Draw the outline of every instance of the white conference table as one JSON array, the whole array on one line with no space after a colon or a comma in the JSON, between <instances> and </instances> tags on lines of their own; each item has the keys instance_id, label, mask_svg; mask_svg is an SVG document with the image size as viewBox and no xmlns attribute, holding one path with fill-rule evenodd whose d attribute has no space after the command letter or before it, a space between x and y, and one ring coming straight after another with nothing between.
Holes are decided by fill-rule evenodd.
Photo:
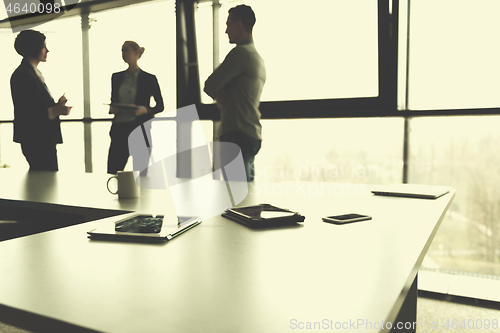
<instances>
[{"instance_id":1,"label":"white conference table","mask_svg":"<svg viewBox=\"0 0 500 333\"><path fill-rule=\"evenodd\" d=\"M114 223L125 215L106 218L20 238L0 242L0 320L38 331L171 332L252 332L338 331L381 332L390 331L388 324L405 317L415 321L416 293L416 278L420 265L454 195L454 191L436 200L372 196L367 186L349 184L289 183L253 184L248 196L240 205L269 203L296 211L307 216L302 226L260 230L251 229L219 216L218 198L224 195L225 188L209 180L183 183L175 192L177 213L204 216L203 224L163 245L97 241L88 240L86 232L96 227ZM29 209L34 206L54 210L90 209L123 213L134 211L141 212L170 213L173 205L168 191L141 189L141 198L121 200L107 192L105 185L108 175L34 172L18 173L11 170L0 170L1 188L0 201ZM371 215L373 220L345 225L337 225L321 222L323 216L352 212Z\"/></svg>"}]
</instances>

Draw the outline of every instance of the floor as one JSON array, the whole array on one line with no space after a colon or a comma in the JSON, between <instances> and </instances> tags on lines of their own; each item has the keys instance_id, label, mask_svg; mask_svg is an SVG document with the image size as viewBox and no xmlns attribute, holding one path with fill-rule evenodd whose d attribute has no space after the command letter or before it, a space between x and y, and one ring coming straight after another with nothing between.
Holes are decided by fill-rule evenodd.
<instances>
[{"instance_id":1,"label":"floor","mask_svg":"<svg viewBox=\"0 0 500 333\"><path fill-rule=\"evenodd\" d=\"M0 333L31 333L31 332L26 330L20 329L16 327L4 324L5 323L0 323Z\"/></svg>"},{"instance_id":2,"label":"floor","mask_svg":"<svg viewBox=\"0 0 500 333\"><path fill-rule=\"evenodd\" d=\"M445 333L449 332L458 333L473 333L477 332L486 333L496 333L500 332L500 304L493 303L474 305L474 301L462 299L454 299L454 303L448 300L439 299L428 293L425 297L419 297L417 305L417 322L422 324L417 329L417 333ZM0 333L31 333L31 332L0 323ZM459 327L462 325L469 325L469 327ZM486 329L488 322L490 327ZM471 304L461 304L463 303L473 303ZM496 322L496 326L491 324ZM478 326L482 323L482 327Z\"/></svg>"},{"instance_id":3,"label":"floor","mask_svg":"<svg viewBox=\"0 0 500 333\"><path fill-rule=\"evenodd\" d=\"M472 333L476 332L487 333L496 333L500 332L500 305L497 303L480 304L479 306L471 304L464 304L443 300L424 297L419 297L417 304L417 322L423 324L417 328L417 333L425 333L434 332L445 333L449 332L458 333ZM463 303L474 303L472 300Z\"/></svg>"}]
</instances>

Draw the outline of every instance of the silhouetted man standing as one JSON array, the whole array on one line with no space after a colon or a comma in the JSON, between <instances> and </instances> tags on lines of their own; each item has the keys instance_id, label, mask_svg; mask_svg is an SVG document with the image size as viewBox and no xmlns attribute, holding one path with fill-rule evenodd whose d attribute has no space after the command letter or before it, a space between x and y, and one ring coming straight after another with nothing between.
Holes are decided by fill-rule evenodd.
<instances>
[{"instance_id":1,"label":"silhouetted man standing","mask_svg":"<svg viewBox=\"0 0 500 333\"><path fill-rule=\"evenodd\" d=\"M256 20L252 8L243 4L230 9L226 24L229 43L237 45L227 55L223 62L208 78L205 83L204 91L216 101L221 110L221 122L218 135L220 142L231 142L237 144L242 152L248 182L254 180L254 158L260 149L262 140L259 105L262 91L266 78L266 72L264 62L255 47L252 36L252 30Z\"/></svg>"}]
</instances>

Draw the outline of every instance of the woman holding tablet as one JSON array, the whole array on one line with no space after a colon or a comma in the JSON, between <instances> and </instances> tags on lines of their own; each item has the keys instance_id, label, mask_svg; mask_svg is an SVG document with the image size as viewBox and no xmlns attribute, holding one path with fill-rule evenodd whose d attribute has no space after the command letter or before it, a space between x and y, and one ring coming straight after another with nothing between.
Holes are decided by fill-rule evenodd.
<instances>
[{"instance_id":1,"label":"woman holding tablet","mask_svg":"<svg viewBox=\"0 0 500 333\"><path fill-rule=\"evenodd\" d=\"M122 57L124 62L128 64L128 69L123 71L112 74L112 82L111 103L109 113L115 115L113 121L110 132L111 142L108 155L108 173L115 174L125 168L129 157L128 140L129 134L137 127L154 117L155 114L163 111L164 107L163 100L157 78L153 75L142 70L138 65L138 61L144 52L145 48L139 46L135 41L126 41L122 47ZM153 108L150 105L151 96L154 98L156 104ZM149 132L149 127L145 129Z\"/></svg>"}]
</instances>

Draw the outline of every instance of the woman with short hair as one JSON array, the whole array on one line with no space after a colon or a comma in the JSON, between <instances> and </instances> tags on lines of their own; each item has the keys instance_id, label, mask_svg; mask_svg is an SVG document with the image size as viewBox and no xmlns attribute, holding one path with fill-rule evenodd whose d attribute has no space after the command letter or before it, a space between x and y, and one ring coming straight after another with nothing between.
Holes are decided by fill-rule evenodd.
<instances>
[{"instance_id":1,"label":"woman with short hair","mask_svg":"<svg viewBox=\"0 0 500 333\"><path fill-rule=\"evenodd\" d=\"M14 44L15 49L23 58L22 62L12 75L10 80L12 97L14 106L14 142L20 143L22 151L32 171L42 170L47 171L58 171L58 165L56 145L62 143L62 138L59 115L69 115L71 107L66 106L67 100L63 93L56 104L51 94L40 71L36 68L40 62L46 62L48 50L45 35L37 31L31 30L24 30L19 33Z\"/></svg>"}]
</instances>

